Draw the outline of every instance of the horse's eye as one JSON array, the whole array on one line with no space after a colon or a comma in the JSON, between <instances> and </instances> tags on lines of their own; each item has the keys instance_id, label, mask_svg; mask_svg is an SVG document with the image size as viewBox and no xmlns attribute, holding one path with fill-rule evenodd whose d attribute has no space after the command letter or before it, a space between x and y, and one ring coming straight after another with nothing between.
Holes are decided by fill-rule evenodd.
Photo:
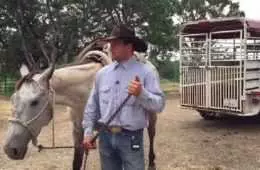
<instances>
[{"instance_id":1,"label":"horse's eye","mask_svg":"<svg viewBox=\"0 0 260 170\"><path fill-rule=\"evenodd\" d=\"M37 102L39 101L35 100L31 102L31 106L35 106L39 103Z\"/></svg>"}]
</instances>

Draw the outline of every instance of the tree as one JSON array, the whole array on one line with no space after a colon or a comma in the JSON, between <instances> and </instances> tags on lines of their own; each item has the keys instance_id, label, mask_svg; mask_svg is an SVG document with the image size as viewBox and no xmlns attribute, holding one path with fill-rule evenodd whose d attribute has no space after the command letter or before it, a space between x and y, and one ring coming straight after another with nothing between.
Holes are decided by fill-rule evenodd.
<instances>
[{"instance_id":1,"label":"tree","mask_svg":"<svg viewBox=\"0 0 260 170\"><path fill-rule=\"evenodd\" d=\"M1 60L8 65L9 71L16 70L21 62L25 62L30 65L36 65L31 62L40 60L43 65L47 64L48 57L56 54L59 58L59 62L70 62L78 52L79 47L83 47L91 41L99 37L103 37L109 34L115 24L124 23L135 27L138 34L151 44L151 59L156 63L162 62L167 59L169 51L178 49L178 44L177 35L179 24L185 21L220 16L237 16L242 14L239 10L239 4L230 2L232 0L148 0L142 0L138 1L130 0L70 0L66 1L58 0L9 0L0 2L0 40ZM179 22L173 22L177 18Z\"/></svg>"},{"instance_id":2,"label":"tree","mask_svg":"<svg viewBox=\"0 0 260 170\"><path fill-rule=\"evenodd\" d=\"M181 23L193 20L206 19L221 17L240 17L245 16L244 12L239 10L239 3L237 2L232 2L232 0L181 0L178 4L177 18L178 18L180 23Z\"/></svg>"}]
</instances>

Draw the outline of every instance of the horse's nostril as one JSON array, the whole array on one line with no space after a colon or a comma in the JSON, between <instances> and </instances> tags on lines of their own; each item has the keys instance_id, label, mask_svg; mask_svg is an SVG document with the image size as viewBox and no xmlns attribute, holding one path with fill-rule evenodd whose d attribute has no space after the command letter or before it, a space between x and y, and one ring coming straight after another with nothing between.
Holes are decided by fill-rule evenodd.
<instances>
[{"instance_id":1,"label":"horse's nostril","mask_svg":"<svg viewBox=\"0 0 260 170\"><path fill-rule=\"evenodd\" d=\"M18 150L15 148L13 148L13 152L15 156L18 155Z\"/></svg>"}]
</instances>

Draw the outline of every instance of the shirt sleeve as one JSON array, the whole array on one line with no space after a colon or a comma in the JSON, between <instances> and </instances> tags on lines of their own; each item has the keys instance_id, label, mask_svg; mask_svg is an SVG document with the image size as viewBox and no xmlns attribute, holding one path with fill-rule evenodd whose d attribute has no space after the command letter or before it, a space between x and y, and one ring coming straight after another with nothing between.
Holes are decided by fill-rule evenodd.
<instances>
[{"instance_id":1,"label":"shirt sleeve","mask_svg":"<svg viewBox=\"0 0 260 170\"><path fill-rule=\"evenodd\" d=\"M138 102L147 110L151 112L156 113L162 112L165 106L165 96L160 87L160 83L158 74L156 74L152 71L149 71L146 75L144 79L143 86L141 94L137 97Z\"/></svg>"},{"instance_id":2,"label":"shirt sleeve","mask_svg":"<svg viewBox=\"0 0 260 170\"><path fill-rule=\"evenodd\" d=\"M98 89L98 76L97 76L95 81L93 85L93 87L91 91L86 105L85 106L83 117L82 125L84 130L84 136L92 136L93 134L94 126L100 116L99 104Z\"/></svg>"}]
</instances>

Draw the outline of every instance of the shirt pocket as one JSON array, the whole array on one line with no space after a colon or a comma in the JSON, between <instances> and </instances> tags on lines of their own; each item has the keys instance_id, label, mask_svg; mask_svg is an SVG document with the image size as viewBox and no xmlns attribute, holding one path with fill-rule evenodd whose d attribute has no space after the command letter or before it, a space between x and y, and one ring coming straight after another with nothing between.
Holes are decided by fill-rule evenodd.
<instances>
[{"instance_id":1,"label":"shirt pocket","mask_svg":"<svg viewBox=\"0 0 260 170\"><path fill-rule=\"evenodd\" d=\"M103 105L107 105L109 103L109 99L111 99L111 93L112 89L111 86L104 86L100 88L100 103Z\"/></svg>"}]
</instances>

